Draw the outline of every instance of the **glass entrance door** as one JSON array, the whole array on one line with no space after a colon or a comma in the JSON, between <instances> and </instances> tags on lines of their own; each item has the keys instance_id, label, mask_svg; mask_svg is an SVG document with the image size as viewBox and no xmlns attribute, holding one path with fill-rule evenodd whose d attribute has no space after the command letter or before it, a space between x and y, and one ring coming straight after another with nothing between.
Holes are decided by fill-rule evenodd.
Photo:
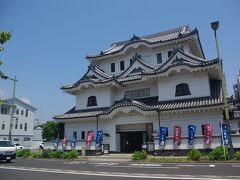
<instances>
[{"instance_id":1,"label":"glass entrance door","mask_svg":"<svg viewBox=\"0 0 240 180\"><path fill-rule=\"evenodd\" d=\"M145 133L147 132L123 132L121 133L120 134L121 149L121 153L122 152L130 153L135 151L136 150L140 150L142 149L143 139L145 137L144 134Z\"/></svg>"}]
</instances>

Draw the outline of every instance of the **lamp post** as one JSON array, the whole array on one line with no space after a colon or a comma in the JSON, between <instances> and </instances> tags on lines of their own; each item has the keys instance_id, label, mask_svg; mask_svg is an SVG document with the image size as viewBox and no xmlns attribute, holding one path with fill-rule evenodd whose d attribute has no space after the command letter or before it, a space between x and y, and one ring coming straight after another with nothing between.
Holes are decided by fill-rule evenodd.
<instances>
[{"instance_id":1,"label":"lamp post","mask_svg":"<svg viewBox=\"0 0 240 180\"><path fill-rule=\"evenodd\" d=\"M226 95L227 95L226 90L226 86L225 77L223 72L223 68L222 61L220 58L219 48L218 44L217 35L217 30L219 27L219 21L216 21L211 23L211 27L214 31L215 42L216 44L217 53L217 57L220 62L219 64L221 73L221 77L222 91L222 95L224 102L224 109L226 121L228 127L229 141L230 150L229 155L230 155L230 159L233 159L234 157L234 153L232 141L231 131L229 119L229 114L227 102Z\"/></svg>"},{"instance_id":2,"label":"lamp post","mask_svg":"<svg viewBox=\"0 0 240 180\"><path fill-rule=\"evenodd\" d=\"M12 121L13 122L14 106L15 92L16 88L16 84L17 80L15 75L14 78L9 78L11 77L5 76L2 72L0 78L1 76L1 78L6 80L7 79L11 80L12 82L13 80L13 93L11 103L10 119L9 134L9 135L8 139L11 140L12 132L12 125L13 127L12 123L13 125Z\"/></svg>"}]
</instances>

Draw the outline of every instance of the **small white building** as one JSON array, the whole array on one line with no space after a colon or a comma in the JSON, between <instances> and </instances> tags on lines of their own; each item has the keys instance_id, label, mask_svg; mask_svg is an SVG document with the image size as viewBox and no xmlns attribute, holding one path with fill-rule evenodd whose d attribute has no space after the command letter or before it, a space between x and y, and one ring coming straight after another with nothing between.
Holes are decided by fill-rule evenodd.
<instances>
[{"instance_id":1,"label":"small white building","mask_svg":"<svg viewBox=\"0 0 240 180\"><path fill-rule=\"evenodd\" d=\"M28 104L17 98L14 98L14 111L12 123L12 142L21 144L26 147L30 147L32 143L35 114L36 108ZM10 126L10 121L11 117L10 115L11 109L12 99L5 99L4 101L3 99L3 104L0 108L1 108L0 119L0 139L8 139Z\"/></svg>"},{"instance_id":2,"label":"small white building","mask_svg":"<svg viewBox=\"0 0 240 180\"><path fill-rule=\"evenodd\" d=\"M154 148L157 153L168 152L173 152L180 153L192 148L203 149L211 149L221 144L221 138L219 125L219 121L223 121L223 102L221 92L221 78L220 59L208 60L205 58L197 29L192 30L187 26L181 27L162 32L140 37L134 35L130 40L113 43L110 48L95 55L88 55L86 58L90 63L87 71L82 78L72 85L63 86L61 89L65 92L76 97L76 102L75 106L64 114L58 115L54 117L57 122L65 122L65 134L69 140L77 138L76 148L80 149L85 145L88 132L92 131L96 134L96 130L103 130L104 134L103 141L104 144L110 144L110 151L119 152L132 152L138 149L145 148L149 142L154 143ZM212 133L212 140L210 144L204 143L203 128L203 124L211 124L213 128ZM168 133L165 146L159 146L159 127L168 127ZM196 131L194 143L191 145L188 144L188 125L196 125ZM178 145L173 144L174 132L174 126L181 126L181 143ZM234 147L240 147L240 135L233 137ZM95 150L95 136L90 149Z\"/></svg>"}]
</instances>

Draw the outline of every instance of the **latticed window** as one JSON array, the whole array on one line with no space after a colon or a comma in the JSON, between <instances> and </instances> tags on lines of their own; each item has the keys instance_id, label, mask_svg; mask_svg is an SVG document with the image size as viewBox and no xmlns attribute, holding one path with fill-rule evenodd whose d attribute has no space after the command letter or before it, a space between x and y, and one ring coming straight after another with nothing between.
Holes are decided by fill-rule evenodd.
<instances>
[{"instance_id":1,"label":"latticed window","mask_svg":"<svg viewBox=\"0 0 240 180\"><path fill-rule=\"evenodd\" d=\"M191 95L191 92L190 92L188 84L184 83L183 83L176 85L176 89L175 96L180 96Z\"/></svg>"},{"instance_id":2,"label":"latticed window","mask_svg":"<svg viewBox=\"0 0 240 180\"><path fill-rule=\"evenodd\" d=\"M88 106L97 106L96 96L92 96L88 97L87 107Z\"/></svg>"}]
</instances>

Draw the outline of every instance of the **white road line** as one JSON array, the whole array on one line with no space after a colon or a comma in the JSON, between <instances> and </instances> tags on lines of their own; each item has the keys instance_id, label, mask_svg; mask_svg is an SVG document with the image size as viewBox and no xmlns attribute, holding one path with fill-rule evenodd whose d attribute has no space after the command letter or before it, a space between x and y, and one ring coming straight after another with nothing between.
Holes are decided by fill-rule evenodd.
<instances>
[{"instance_id":1,"label":"white road line","mask_svg":"<svg viewBox=\"0 0 240 180\"><path fill-rule=\"evenodd\" d=\"M236 168L240 168L240 165L232 165L232 167Z\"/></svg>"},{"instance_id":2,"label":"white road line","mask_svg":"<svg viewBox=\"0 0 240 180\"><path fill-rule=\"evenodd\" d=\"M142 178L161 179L166 179L193 180L231 180L234 178L240 178L240 176L231 176L231 178L227 177L219 177L215 176L211 177L203 176L186 176L180 175L182 176L172 175L171 176L164 174L140 174L132 173L124 174L116 172L94 172L83 171L67 170L55 169L35 168L24 167L6 166L0 166L0 169L15 170L23 171L40 172L49 173L64 174L81 175L98 176L119 177L138 178Z\"/></svg>"},{"instance_id":3,"label":"white road line","mask_svg":"<svg viewBox=\"0 0 240 180\"><path fill-rule=\"evenodd\" d=\"M114 165L118 165L120 163L105 163L95 162L93 163L88 163L91 165L108 165L109 166Z\"/></svg>"},{"instance_id":4,"label":"white road line","mask_svg":"<svg viewBox=\"0 0 240 180\"><path fill-rule=\"evenodd\" d=\"M129 166L141 166L154 167L159 167L163 165L160 164L129 164Z\"/></svg>"},{"instance_id":5,"label":"white road line","mask_svg":"<svg viewBox=\"0 0 240 180\"><path fill-rule=\"evenodd\" d=\"M78 161L71 161L69 162L64 162L61 164L70 164L68 165L75 164L84 164L88 162Z\"/></svg>"},{"instance_id":6,"label":"white road line","mask_svg":"<svg viewBox=\"0 0 240 180\"><path fill-rule=\"evenodd\" d=\"M94 165L97 167L108 167L119 168L123 167L121 168L138 168L153 169L179 169L179 167L172 167L174 166L166 167L160 167L162 166L156 167L157 166L153 167L155 166L148 167L150 166L125 166L117 165L119 166L112 165L114 166L102 165Z\"/></svg>"},{"instance_id":7,"label":"white road line","mask_svg":"<svg viewBox=\"0 0 240 180\"><path fill-rule=\"evenodd\" d=\"M200 165L194 164L179 164L175 166L180 167L208 167L206 168L211 167L215 167L215 165L204 165L198 164Z\"/></svg>"}]
</instances>

